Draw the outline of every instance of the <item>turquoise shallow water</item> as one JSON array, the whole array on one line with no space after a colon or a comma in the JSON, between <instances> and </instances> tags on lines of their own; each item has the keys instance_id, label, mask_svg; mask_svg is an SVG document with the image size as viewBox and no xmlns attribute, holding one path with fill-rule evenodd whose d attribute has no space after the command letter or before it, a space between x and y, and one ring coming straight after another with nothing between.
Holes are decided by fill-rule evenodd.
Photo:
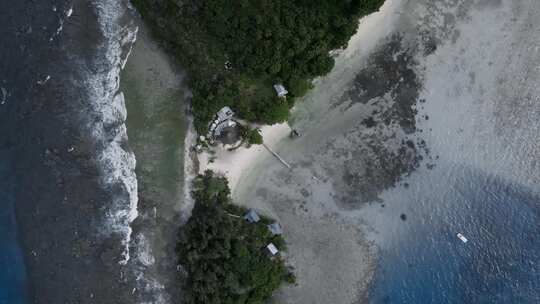
<instances>
[{"instance_id":1,"label":"turquoise shallow water","mask_svg":"<svg viewBox=\"0 0 540 304\"><path fill-rule=\"evenodd\" d=\"M16 224L14 211L13 186L13 181L9 173L9 158L7 153L0 152L0 201L3 205L0 209L0 304L21 304L26 303L27 292L25 268L22 253L17 241Z\"/></svg>"}]
</instances>

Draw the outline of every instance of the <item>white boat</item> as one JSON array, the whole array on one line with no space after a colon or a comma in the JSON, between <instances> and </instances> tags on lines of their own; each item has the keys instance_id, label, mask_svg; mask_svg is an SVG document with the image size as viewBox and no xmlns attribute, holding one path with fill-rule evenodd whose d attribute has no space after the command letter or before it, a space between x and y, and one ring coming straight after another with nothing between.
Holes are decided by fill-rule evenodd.
<instances>
[{"instance_id":1,"label":"white boat","mask_svg":"<svg viewBox=\"0 0 540 304\"><path fill-rule=\"evenodd\" d=\"M464 243L467 243L468 241L468 240L465 236L460 233L457 233L457 237Z\"/></svg>"}]
</instances>

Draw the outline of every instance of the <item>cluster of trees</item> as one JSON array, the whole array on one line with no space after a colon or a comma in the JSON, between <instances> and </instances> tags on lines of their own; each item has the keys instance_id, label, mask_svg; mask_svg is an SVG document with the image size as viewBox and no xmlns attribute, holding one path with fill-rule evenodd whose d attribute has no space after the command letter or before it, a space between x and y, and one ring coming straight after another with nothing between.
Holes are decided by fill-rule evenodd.
<instances>
[{"instance_id":1,"label":"cluster of trees","mask_svg":"<svg viewBox=\"0 0 540 304\"><path fill-rule=\"evenodd\" d=\"M207 171L204 175L200 175L194 182L194 190L193 194L196 201L191 218L185 226L181 229L177 249L180 264L184 266L188 274L186 290L186 302L194 304L208 304L221 303L225 304L262 303L271 296L272 292L280 286L282 282L291 282L294 278L280 258L271 259L262 251L268 243L272 242L283 249L284 242L281 236L272 236L266 226L271 221L263 217L259 223L249 224L241 217L246 210L237 206L232 205L230 199L230 192L225 178L215 176L211 171Z\"/></svg>"},{"instance_id":2,"label":"cluster of trees","mask_svg":"<svg viewBox=\"0 0 540 304\"><path fill-rule=\"evenodd\" d=\"M261 130L257 128L252 128L248 126L245 126L241 125L240 128L240 132L241 136L248 147L252 145L258 145L263 144L263 138L261 132Z\"/></svg>"},{"instance_id":3,"label":"cluster of trees","mask_svg":"<svg viewBox=\"0 0 540 304\"><path fill-rule=\"evenodd\" d=\"M312 78L328 73L334 65L334 60L329 54L330 50L345 47L352 34L356 31L359 18L378 9L385 0L207 0L203 1L185 0L132 0L145 19L157 29L156 33L166 40L178 59L189 69L194 97L192 104L198 131L204 131L216 110L225 105L229 105L247 120L270 124L286 120L295 98L304 95L310 88ZM284 83L290 93L287 100L277 98L272 90L272 83Z\"/></svg>"},{"instance_id":4,"label":"cluster of trees","mask_svg":"<svg viewBox=\"0 0 540 304\"><path fill-rule=\"evenodd\" d=\"M247 132L246 137L249 145L258 145L263 144L263 138L260 132L260 130L256 129L251 129Z\"/></svg>"}]
</instances>

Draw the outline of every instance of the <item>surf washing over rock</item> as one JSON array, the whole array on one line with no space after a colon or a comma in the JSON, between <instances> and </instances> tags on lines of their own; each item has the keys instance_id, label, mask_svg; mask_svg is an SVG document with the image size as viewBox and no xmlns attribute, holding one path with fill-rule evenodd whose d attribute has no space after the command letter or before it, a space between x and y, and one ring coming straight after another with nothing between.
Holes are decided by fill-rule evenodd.
<instances>
[{"instance_id":1,"label":"surf washing over rock","mask_svg":"<svg viewBox=\"0 0 540 304\"><path fill-rule=\"evenodd\" d=\"M102 62L98 62L97 71L93 74L90 70L88 76L85 80L88 90L89 98L93 103L88 113L84 113L87 121L87 126L92 133L98 148L97 156L102 172L102 183L113 192L113 202L105 216L105 226L102 232L107 235L116 234L121 235L123 248L122 259L118 262L125 265L130 259L129 245L132 231L130 224L138 216L137 207L138 197L135 171L136 161L134 155L127 146L128 139L126 131L125 121L127 116L123 94L119 89L120 72L126 62L130 47L136 41L137 28L131 23L123 24L121 19L126 13L126 6L118 1L103 1L96 5L100 25L103 35L103 40L99 49L104 53Z\"/></svg>"},{"instance_id":2,"label":"surf washing over rock","mask_svg":"<svg viewBox=\"0 0 540 304\"><path fill-rule=\"evenodd\" d=\"M135 156L128 144L128 138L126 125L127 113L123 92L120 91L120 73L125 66L137 37L138 29L133 19L132 8L128 2L119 1L111 2L107 1L97 4L98 17L104 39L101 49L106 53L102 72L89 77L89 87L94 88L91 92L95 101L93 111L99 113L98 117L88 123L96 140L101 141L98 159L103 171L103 184L113 192L113 203L105 215L105 224L104 234L121 236L123 251L119 264L128 266L130 274L134 277L136 284L132 292L136 303L167 303L168 296L164 290L164 284L147 273L147 268L154 264L156 259L153 254L148 240L143 233L133 236L132 222L139 216L138 205L138 186L137 177L135 172L136 160ZM129 259L134 256L133 260Z\"/></svg>"}]
</instances>

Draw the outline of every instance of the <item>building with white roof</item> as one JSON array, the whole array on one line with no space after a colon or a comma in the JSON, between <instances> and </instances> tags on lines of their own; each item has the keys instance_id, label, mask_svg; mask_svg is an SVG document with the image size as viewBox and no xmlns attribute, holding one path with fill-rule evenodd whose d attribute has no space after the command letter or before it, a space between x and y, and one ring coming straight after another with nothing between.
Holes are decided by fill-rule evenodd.
<instances>
[{"instance_id":1,"label":"building with white roof","mask_svg":"<svg viewBox=\"0 0 540 304\"><path fill-rule=\"evenodd\" d=\"M207 136L210 139L212 139L214 135L219 136L225 127L232 127L237 124L231 120L235 114L230 107L226 106L217 112L215 118L209 126L209 130ZM227 124L222 123L227 121Z\"/></svg>"},{"instance_id":2,"label":"building with white roof","mask_svg":"<svg viewBox=\"0 0 540 304\"><path fill-rule=\"evenodd\" d=\"M234 115L234 113L230 107L226 106L217 112L217 120L220 122L225 121L231 119Z\"/></svg>"},{"instance_id":3,"label":"building with white roof","mask_svg":"<svg viewBox=\"0 0 540 304\"><path fill-rule=\"evenodd\" d=\"M217 125L217 127L215 127L214 134L215 137L219 137L222 133L223 130L230 127L235 127L237 123L235 121L231 120L226 120Z\"/></svg>"},{"instance_id":4,"label":"building with white roof","mask_svg":"<svg viewBox=\"0 0 540 304\"><path fill-rule=\"evenodd\" d=\"M266 247L266 251L272 256L274 256L279 253L279 251L276 246L272 243L269 243Z\"/></svg>"},{"instance_id":5,"label":"building with white roof","mask_svg":"<svg viewBox=\"0 0 540 304\"><path fill-rule=\"evenodd\" d=\"M281 84L276 84L273 86L279 98L284 97L288 94L288 92L285 87Z\"/></svg>"}]
</instances>

